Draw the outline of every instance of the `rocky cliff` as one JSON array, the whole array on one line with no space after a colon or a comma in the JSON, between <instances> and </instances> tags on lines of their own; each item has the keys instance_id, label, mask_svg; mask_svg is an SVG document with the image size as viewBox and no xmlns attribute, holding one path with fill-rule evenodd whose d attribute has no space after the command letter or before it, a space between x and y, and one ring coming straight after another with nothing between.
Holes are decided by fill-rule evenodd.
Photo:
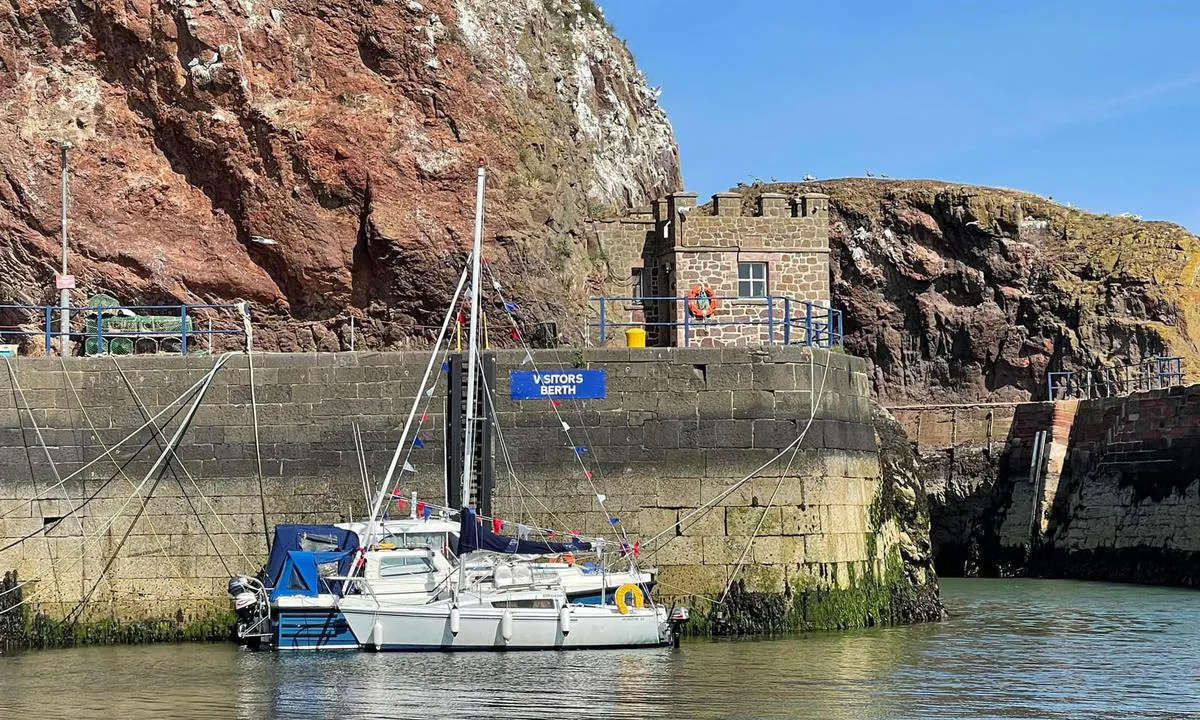
<instances>
[{"instance_id":1,"label":"rocky cliff","mask_svg":"<svg viewBox=\"0 0 1200 720\"><path fill-rule=\"evenodd\" d=\"M77 300L103 289L127 303L226 302L241 298L253 303L262 347L282 350L345 347L349 312L359 316L358 347L401 344L440 318L470 243L475 169L482 162L489 167L487 254L531 318L544 318L583 302L593 270L579 226L586 215L643 202L678 185L678 160L672 129L631 57L590 0L293 0L13 0L0 11L0 269L0 304L49 302L59 250L59 141L71 141L71 271L79 277ZM25 320L10 312L1 322L10 326Z\"/></svg>"},{"instance_id":2,"label":"rocky cliff","mask_svg":"<svg viewBox=\"0 0 1200 720\"><path fill-rule=\"evenodd\" d=\"M1195 281L1200 264L1200 240L1181 227L1167 223L1086 213L1034 195L1008 190L923 181L850 179L755 188L791 193L818 191L830 194L833 302L845 312L846 350L871 360L875 392L884 405L914 402L1044 399L1045 371L1125 364L1158 354L1182 354L1191 370L1200 369L1200 289Z\"/></svg>"}]
</instances>

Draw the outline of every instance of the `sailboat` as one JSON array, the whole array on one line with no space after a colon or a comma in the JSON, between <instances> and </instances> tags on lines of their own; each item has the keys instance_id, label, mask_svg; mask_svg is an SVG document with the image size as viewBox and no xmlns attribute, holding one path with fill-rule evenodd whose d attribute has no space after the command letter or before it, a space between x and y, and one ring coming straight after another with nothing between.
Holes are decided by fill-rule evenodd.
<instances>
[{"instance_id":1,"label":"sailboat","mask_svg":"<svg viewBox=\"0 0 1200 720\"><path fill-rule=\"evenodd\" d=\"M569 543L507 538L488 531L472 508L435 508L412 495L409 518L387 519L383 506L396 497L389 489L418 407L415 401L368 522L323 525L277 525L268 563L259 577L233 576L228 585L238 619L236 635L244 645L290 650L427 647L429 638L413 643L382 643L380 636L397 637L390 625L414 622L423 627L449 603L445 619L461 623L463 609L469 607L467 633L460 642L455 631L446 646L482 648L475 622L490 615L483 610L500 608L495 621L513 623L515 618L502 610L525 607L554 611L554 618L525 617L516 623L519 630L528 619L538 626L568 627L577 614L587 630L562 647L604 647L661 643L676 640L675 626L687 618L685 612L642 607L654 583L654 572L629 565L628 570L606 570L601 547L597 551L598 563L575 564L574 555L592 548L576 539ZM473 470L475 375L479 344L478 325L484 173L480 168L477 192L475 240L471 264L462 274L420 387L424 391L468 276L472 280L463 497L468 499ZM593 636L594 618L615 614L623 617L626 630L605 640ZM554 646L554 640L525 638L524 630L517 635L519 647ZM632 640L628 637L633 618L640 618L647 629ZM378 617L419 607L423 610L387 620L374 627ZM366 613L373 617L369 629L361 626ZM449 519L456 512L461 518L457 524ZM514 647L499 633L504 647Z\"/></svg>"},{"instance_id":2,"label":"sailboat","mask_svg":"<svg viewBox=\"0 0 1200 720\"><path fill-rule=\"evenodd\" d=\"M492 549L521 555L521 539L501 539L484 527L470 506L460 510L459 546L460 556L456 575L447 578L446 591L423 605L405 602L378 591L378 584L366 578L355 583L360 593L342 595L336 605L359 645L372 650L489 650L580 649L661 646L677 643L679 624L687 620L686 612L658 606L638 584L621 585L608 602L589 604L573 602L560 576L536 573L527 559L494 563L489 577L477 577L467 572L466 550ZM483 202L486 169L480 168L478 175L473 249L472 254L465 439L461 498L468 500L473 477L476 390L476 366L478 361ZM371 516L376 518L391 477L390 469ZM635 577L632 555L625 553Z\"/></svg>"}]
</instances>

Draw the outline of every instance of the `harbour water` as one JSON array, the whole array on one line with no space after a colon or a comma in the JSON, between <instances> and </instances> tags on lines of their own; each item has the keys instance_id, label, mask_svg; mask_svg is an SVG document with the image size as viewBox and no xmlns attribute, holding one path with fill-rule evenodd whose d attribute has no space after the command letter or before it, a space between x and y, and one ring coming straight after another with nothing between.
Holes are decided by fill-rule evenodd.
<instances>
[{"instance_id":1,"label":"harbour water","mask_svg":"<svg viewBox=\"0 0 1200 720\"><path fill-rule=\"evenodd\" d=\"M747 641L691 641L678 651L480 654L254 654L224 644L96 648L22 653L0 658L0 717L147 718L637 718L822 718L852 720L903 718L1169 718L1200 714L1200 593L1188 590L1042 580L944 580L943 595L952 617L939 624Z\"/></svg>"}]
</instances>

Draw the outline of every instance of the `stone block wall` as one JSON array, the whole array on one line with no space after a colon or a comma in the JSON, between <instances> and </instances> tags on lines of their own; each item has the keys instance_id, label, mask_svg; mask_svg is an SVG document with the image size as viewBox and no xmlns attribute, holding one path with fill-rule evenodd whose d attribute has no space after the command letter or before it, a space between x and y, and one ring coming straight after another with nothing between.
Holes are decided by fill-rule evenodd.
<instances>
[{"instance_id":1,"label":"stone block wall","mask_svg":"<svg viewBox=\"0 0 1200 720\"><path fill-rule=\"evenodd\" d=\"M391 457L427 359L422 353L255 355L255 373L263 493L260 497L247 357L237 356L217 375L166 474L150 473L163 439L142 426L146 414L168 409L158 420L168 436L177 426L173 402L210 369L213 359L143 356L123 358L23 359L9 363L0 393L0 544L0 571L18 570L34 608L64 616L90 593L89 616L128 620L212 614L226 611L225 583L229 573L254 573L264 560L267 527L279 522L326 522L363 517L366 508L351 429L356 423L362 432L371 486L377 485ZM869 388L863 361L842 354L796 348L540 351L533 354L539 368L585 366L608 370L608 395L604 400L565 402L558 408L507 399L509 370L522 368L523 353L499 353L498 423L513 464L510 474L497 442L495 512L507 519L597 535L612 532L595 498L598 490L628 536L646 541L644 560L663 567L664 594L707 594L721 591L744 555L738 574L750 591L858 592L869 579L876 591L898 576L900 530L870 511L881 493L880 461L869 409ZM405 455L416 471L402 474L401 489L438 503L444 498L442 417L445 389L440 380L434 395L421 402L423 447ZM776 455L809 423L813 420L791 464L775 464L704 513L652 543L650 539ZM583 446L590 479L583 474L572 447ZM853 615L823 622L854 625L868 620Z\"/></svg>"}]
</instances>

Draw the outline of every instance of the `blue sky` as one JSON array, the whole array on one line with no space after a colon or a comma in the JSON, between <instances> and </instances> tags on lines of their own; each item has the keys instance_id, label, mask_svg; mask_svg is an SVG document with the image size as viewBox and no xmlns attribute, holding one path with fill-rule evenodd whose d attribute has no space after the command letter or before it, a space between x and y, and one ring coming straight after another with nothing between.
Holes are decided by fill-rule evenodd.
<instances>
[{"instance_id":1,"label":"blue sky","mask_svg":"<svg viewBox=\"0 0 1200 720\"><path fill-rule=\"evenodd\" d=\"M824 3L784 0L604 0L601 6L653 84L663 88L661 99L678 134L686 186L704 196L753 179L800 180L806 173L821 178L879 173L1019 188L1097 212L1130 213L1178 222L1200 233L1200 51L1200 2L1079 0L987 2L960 0L842 0Z\"/></svg>"}]
</instances>

